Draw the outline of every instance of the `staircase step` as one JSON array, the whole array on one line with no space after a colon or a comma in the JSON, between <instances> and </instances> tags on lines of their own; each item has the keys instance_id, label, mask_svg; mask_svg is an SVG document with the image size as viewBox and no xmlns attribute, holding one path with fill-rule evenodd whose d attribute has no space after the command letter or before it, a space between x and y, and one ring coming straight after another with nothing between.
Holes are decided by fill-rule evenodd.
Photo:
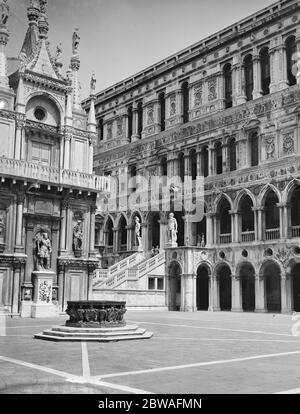
<instances>
[{"instance_id":1,"label":"staircase step","mask_svg":"<svg viewBox=\"0 0 300 414\"><path fill-rule=\"evenodd\" d=\"M51 330L47 330L43 331L43 335L49 336L66 337L70 338L71 337L88 337L95 338L93 337L103 338L119 336L138 335L142 335L147 331L144 329L138 329L134 331L125 331L121 332L117 330L116 332L100 332L96 333L76 332L72 332L54 331L50 329Z\"/></svg>"},{"instance_id":2,"label":"staircase step","mask_svg":"<svg viewBox=\"0 0 300 414\"><path fill-rule=\"evenodd\" d=\"M65 326L57 326L51 327L52 331L60 331L64 332L75 333L79 331L85 333L104 333L115 332L117 329L119 333L120 332L134 331L138 329L138 325L124 325L126 326L116 327L112 327L94 328L90 328Z\"/></svg>"},{"instance_id":3,"label":"staircase step","mask_svg":"<svg viewBox=\"0 0 300 414\"><path fill-rule=\"evenodd\" d=\"M53 335L36 334L34 337L37 339L52 341L61 342L115 342L127 340L131 340L150 339L153 335L153 333L147 331L142 334L119 335L103 337L91 336L75 337L77 336L67 337L61 337Z\"/></svg>"}]
</instances>

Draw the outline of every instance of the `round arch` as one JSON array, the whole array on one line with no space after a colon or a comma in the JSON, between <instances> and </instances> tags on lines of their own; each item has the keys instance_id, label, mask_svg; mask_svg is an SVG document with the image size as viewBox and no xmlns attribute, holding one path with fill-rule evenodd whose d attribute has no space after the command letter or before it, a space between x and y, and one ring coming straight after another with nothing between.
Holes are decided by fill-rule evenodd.
<instances>
[{"instance_id":1,"label":"round arch","mask_svg":"<svg viewBox=\"0 0 300 414\"><path fill-rule=\"evenodd\" d=\"M37 105L39 105L39 99L40 101L40 105L44 104L43 103L47 105L47 100L49 106L58 111L59 118L57 121L59 127L62 123L64 118L64 109L59 101L51 94L47 92L35 91L28 96L25 103L25 111L27 115L27 113L30 107L30 103L33 101L37 101ZM49 105L50 102L53 105Z\"/></svg>"},{"instance_id":2,"label":"round arch","mask_svg":"<svg viewBox=\"0 0 300 414\"><path fill-rule=\"evenodd\" d=\"M259 274L264 280L265 291L266 303L267 310L271 312L281 312L281 274L283 269L280 264L276 261L272 259L266 259L261 266Z\"/></svg>"},{"instance_id":3,"label":"round arch","mask_svg":"<svg viewBox=\"0 0 300 414\"><path fill-rule=\"evenodd\" d=\"M248 261L241 261L237 266L236 270L236 274L240 277L241 285L242 309L245 311L254 311L256 306L255 299L255 269L252 263Z\"/></svg>"},{"instance_id":4,"label":"round arch","mask_svg":"<svg viewBox=\"0 0 300 414\"><path fill-rule=\"evenodd\" d=\"M197 310L202 310L206 311L209 309L210 303L209 291L210 285L210 281L211 271L210 266L206 263L201 262L197 268L196 289L196 302Z\"/></svg>"},{"instance_id":5,"label":"round arch","mask_svg":"<svg viewBox=\"0 0 300 414\"><path fill-rule=\"evenodd\" d=\"M221 311L230 311L232 307L232 270L230 266L226 262L222 262L217 264L215 268L215 274L217 279L218 287L218 291L220 307Z\"/></svg>"}]
</instances>

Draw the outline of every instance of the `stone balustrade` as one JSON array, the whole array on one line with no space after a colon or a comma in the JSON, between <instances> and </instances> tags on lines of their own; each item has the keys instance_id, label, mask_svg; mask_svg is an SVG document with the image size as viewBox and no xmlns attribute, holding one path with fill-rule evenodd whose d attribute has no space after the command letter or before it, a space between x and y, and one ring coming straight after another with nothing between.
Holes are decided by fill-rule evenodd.
<instances>
[{"instance_id":1,"label":"stone balustrade","mask_svg":"<svg viewBox=\"0 0 300 414\"><path fill-rule=\"evenodd\" d=\"M91 174L45 166L44 165L2 157L0 159L0 176L5 177L11 177L15 178L19 177L24 180L33 180L39 183L44 183L60 186L65 186L75 188L76 187L90 191L94 191L101 192L105 191L109 192L110 184L109 177L99 176Z\"/></svg>"}]
</instances>

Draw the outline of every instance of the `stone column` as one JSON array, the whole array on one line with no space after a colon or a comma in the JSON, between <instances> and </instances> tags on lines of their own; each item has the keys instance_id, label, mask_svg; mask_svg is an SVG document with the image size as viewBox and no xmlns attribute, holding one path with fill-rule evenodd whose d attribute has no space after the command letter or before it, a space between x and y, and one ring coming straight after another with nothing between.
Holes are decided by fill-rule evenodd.
<instances>
[{"instance_id":1,"label":"stone column","mask_svg":"<svg viewBox=\"0 0 300 414\"><path fill-rule=\"evenodd\" d=\"M24 249L22 245L23 224L23 207L25 195L23 193L19 193L17 197L17 206L16 225L16 229L15 248L15 252L23 252Z\"/></svg>"},{"instance_id":2,"label":"stone column","mask_svg":"<svg viewBox=\"0 0 300 414\"><path fill-rule=\"evenodd\" d=\"M254 207L252 207L251 210L253 211L254 219L254 228L255 236L255 240L258 240L258 228L257 217L258 219L257 209Z\"/></svg>"},{"instance_id":3,"label":"stone column","mask_svg":"<svg viewBox=\"0 0 300 414\"><path fill-rule=\"evenodd\" d=\"M264 232L263 219L263 207L258 207L257 210L257 218L258 236L258 241L259 241L263 240L264 236Z\"/></svg>"},{"instance_id":4,"label":"stone column","mask_svg":"<svg viewBox=\"0 0 300 414\"><path fill-rule=\"evenodd\" d=\"M125 137L127 142L130 142L131 138L128 133L129 131L129 120L128 113L124 113L123 116L125 123L124 121L125 129Z\"/></svg>"},{"instance_id":5,"label":"stone column","mask_svg":"<svg viewBox=\"0 0 300 414\"><path fill-rule=\"evenodd\" d=\"M213 245L216 244L220 244L220 240L219 235L220 231L218 231L219 229L219 216L218 214L214 214L212 218L213 218Z\"/></svg>"},{"instance_id":6,"label":"stone column","mask_svg":"<svg viewBox=\"0 0 300 414\"><path fill-rule=\"evenodd\" d=\"M212 246L214 242L213 237L213 214L211 213L206 213L206 223L207 227L206 242L206 247L208 247L208 248Z\"/></svg>"},{"instance_id":7,"label":"stone column","mask_svg":"<svg viewBox=\"0 0 300 414\"><path fill-rule=\"evenodd\" d=\"M120 243L118 243L119 229L117 228L113 228L113 252L116 253L118 252L118 248L119 248L118 244Z\"/></svg>"},{"instance_id":8,"label":"stone column","mask_svg":"<svg viewBox=\"0 0 300 414\"><path fill-rule=\"evenodd\" d=\"M291 312L291 308L288 305L288 295L291 295L291 291L288 291L287 286L288 285L287 278L287 274L282 272L281 275L281 313L282 313L286 314Z\"/></svg>"},{"instance_id":9,"label":"stone column","mask_svg":"<svg viewBox=\"0 0 300 414\"><path fill-rule=\"evenodd\" d=\"M135 104L134 102L132 107L133 123L132 138L132 142L139 140L138 129L138 110L136 102Z\"/></svg>"},{"instance_id":10,"label":"stone column","mask_svg":"<svg viewBox=\"0 0 300 414\"><path fill-rule=\"evenodd\" d=\"M89 257L94 257L96 256L95 245L95 220L96 206L92 206L90 212L90 232L89 253Z\"/></svg>"},{"instance_id":11,"label":"stone column","mask_svg":"<svg viewBox=\"0 0 300 414\"><path fill-rule=\"evenodd\" d=\"M258 55L257 50L255 47L255 53L253 56L253 72L254 84L253 95L253 99L257 99L261 97L262 95L261 73L261 63L259 53Z\"/></svg>"},{"instance_id":12,"label":"stone column","mask_svg":"<svg viewBox=\"0 0 300 414\"><path fill-rule=\"evenodd\" d=\"M89 154L88 169L88 173L91 174L93 173L93 145L95 141L95 137L91 134L90 138L89 139Z\"/></svg>"},{"instance_id":13,"label":"stone column","mask_svg":"<svg viewBox=\"0 0 300 414\"><path fill-rule=\"evenodd\" d=\"M195 303L196 301L196 286L195 288L196 280L196 275L192 274L183 274L181 277L182 283L183 281L182 285L184 292L183 297L184 301L181 305L182 310L186 312L194 312L196 309Z\"/></svg>"},{"instance_id":14,"label":"stone column","mask_svg":"<svg viewBox=\"0 0 300 414\"><path fill-rule=\"evenodd\" d=\"M70 168L70 148L71 134L66 134L64 140L65 144L64 149L64 169L69 170Z\"/></svg>"},{"instance_id":15,"label":"stone column","mask_svg":"<svg viewBox=\"0 0 300 414\"><path fill-rule=\"evenodd\" d=\"M58 298L59 310L63 312L64 312L64 277L65 269L64 265L60 264L58 267Z\"/></svg>"},{"instance_id":16,"label":"stone column","mask_svg":"<svg viewBox=\"0 0 300 414\"><path fill-rule=\"evenodd\" d=\"M284 238L284 234L286 233L286 229L284 229L283 213L284 205L283 203L278 203L276 204L279 209L279 216L280 232L280 238Z\"/></svg>"},{"instance_id":17,"label":"stone column","mask_svg":"<svg viewBox=\"0 0 300 414\"><path fill-rule=\"evenodd\" d=\"M22 148L25 146L24 133L25 122L23 121L16 121L15 143L14 158L17 160L24 159L23 155L23 151L25 154L25 148Z\"/></svg>"},{"instance_id":18,"label":"stone column","mask_svg":"<svg viewBox=\"0 0 300 414\"><path fill-rule=\"evenodd\" d=\"M199 177L203 175L202 160L202 156L201 149L199 148L197 148L196 156L197 164L197 176Z\"/></svg>"},{"instance_id":19,"label":"stone column","mask_svg":"<svg viewBox=\"0 0 300 414\"><path fill-rule=\"evenodd\" d=\"M220 311L220 304L219 287L219 283L216 276L212 276L210 280L211 280L210 287L211 291L210 292L210 296L211 300L209 308L210 311Z\"/></svg>"},{"instance_id":20,"label":"stone column","mask_svg":"<svg viewBox=\"0 0 300 414\"><path fill-rule=\"evenodd\" d=\"M227 143L223 143L222 146L222 169L223 173L229 171L229 158L228 149L228 145Z\"/></svg>"},{"instance_id":21,"label":"stone column","mask_svg":"<svg viewBox=\"0 0 300 414\"><path fill-rule=\"evenodd\" d=\"M15 315L19 313L19 308L20 288L20 280L21 268L21 264L18 262L14 264L13 282L12 297L12 314Z\"/></svg>"},{"instance_id":22,"label":"stone column","mask_svg":"<svg viewBox=\"0 0 300 414\"><path fill-rule=\"evenodd\" d=\"M300 84L300 31L299 26L296 31L296 46L297 50L296 52L296 56L297 62L296 60L297 74L296 76L297 84Z\"/></svg>"},{"instance_id":23,"label":"stone column","mask_svg":"<svg viewBox=\"0 0 300 414\"><path fill-rule=\"evenodd\" d=\"M232 307L231 311L234 312L241 312L243 311L242 304L242 294L241 283L241 279L239 275L231 275L232 283Z\"/></svg>"},{"instance_id":24,"label":"stone column","mask_svg":"<svg viewBox=\"0 0 300 414\"><path fill-rule=\"evenodd\" d=\"M92 266L88 266L88 278L87 295L87 300L93 300L93 283L95 270L94 266L90 265Z\"/></svg>"},{"instance_id":25,"label":"stone column","mask_svg":"<svg viewBox=\"0 0 300 414\"><path fill-rule=\"evenodd\" d=\"M267 312L266 304L265 289L265 279L259 275L255 275L255 312L259 313L263 313Z\"/></svg>"},{"instance_id":26,"label":"stone column","mask_svg":"<svg viewBox=\"0 0 300 414\"><path fill-rule=\"evenodd\" d=\"M244 89L244 68L243 64L241 60L241 56L237 55L233 57L233 70L235 74L235 105L237 105L244 104L247 100Z\"/></svg>"},{"instance_id":27,"label":"stone column","mask_svg":"<svg viewBox=\"0 0 300 414\"><path fill-rule=\"evenodd\" d=\"M61 219L62 217L61 223L60 230L60 253L61 255L64 250L65 252L66 244L66 230L67 214L68 202L64 200L62 203L61 214Z\"/></svg>"},{"instance_id":28,"label":"stone column","mask_svg":"<svg viewBox=\"0 0 300 414\"><path fill-rule=\"evenodd\" d=\"M239 211L237 210L232 210L229 212L231 216L231 226L232 242L236 242L235 243L239 242Z\"/></svg>"},{"instance_id":29,"label":"stone column","mask_svg":"<svg viewBox=\"0 0 300 414\"><path fill-rule=\"evenodd\" d=\"M214 175L215 171L214 160L214 149L213 144L210 144L208 148L208 168L209 176L210 176Z\"/></svg>"},{"instance_id":30,"label":"stone column","mask_svg":"<svg viewBox=\"0 0 300 414\"><path fill-rule=\"evenodd\" d=\"M184 154L184 171L185 177L191 176L191 164L190 155L188 150L186 150Z\"/></svg>"},{"instance_id":31,"label":"stone column","mask_svg":"<svg viewBox=\"0 0 300 414\"><path fill-rule=\"evenodd\" d=\"M286 49L281 35L280 40L280 44L278 45L279 61L279 83L278 88L279 90L283 90L289 87L287 76L287 68Z\"/></svg>"}]
</instances>

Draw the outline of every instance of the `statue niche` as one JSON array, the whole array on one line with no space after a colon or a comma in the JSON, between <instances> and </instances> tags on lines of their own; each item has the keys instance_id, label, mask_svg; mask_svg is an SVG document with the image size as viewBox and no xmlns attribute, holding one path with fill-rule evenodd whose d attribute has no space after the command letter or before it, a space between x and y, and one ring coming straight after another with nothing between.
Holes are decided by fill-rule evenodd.
<instances>
[{"instance_id":1,"label":"statue niche","mask_svg":"<svg viewBox=\"0 0 300 414\"><path fill-rule=\"evenodd\" d=\"M43 231L38 232L35 237L35 249L36 269L37 271L48 270L50 269L50 262L52 250L52 246L47 232L42 230Z\"/></svg>"},{"instance_id":2,"label":"statue niche","mask_svg":"<svg viewBox=\"0 0 300 414\"><path fill-rule=\"evenodd\" d=\"M82 221L80 220L79 219L73 229L73 250L75 257L81 257L82 255L83 244L83 240Z\"/></svg>"}]
</instances>

